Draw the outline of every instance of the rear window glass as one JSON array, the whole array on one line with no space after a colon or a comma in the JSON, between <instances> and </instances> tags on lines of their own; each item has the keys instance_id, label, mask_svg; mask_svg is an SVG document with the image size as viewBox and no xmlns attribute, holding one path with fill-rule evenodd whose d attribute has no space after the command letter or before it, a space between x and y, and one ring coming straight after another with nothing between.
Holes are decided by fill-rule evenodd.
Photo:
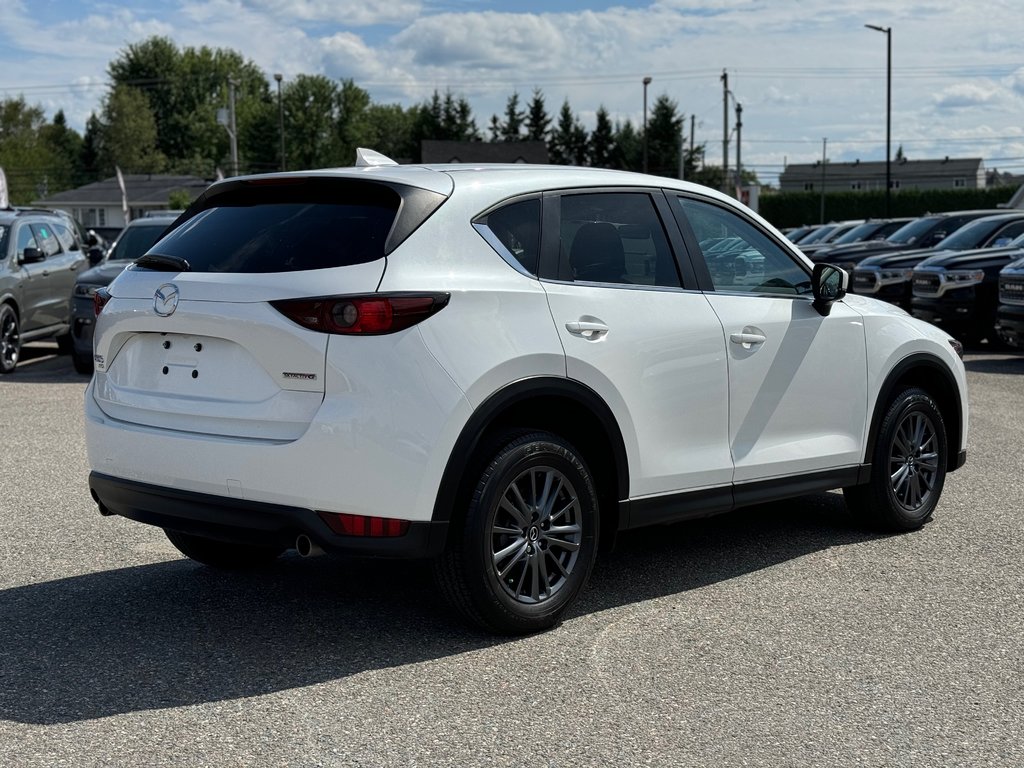
<instances>
[{"instance_id":1,"label":"rear window glass","mask_svg":"<svg viewBox=\"0 0 1024 768\"><path fill-rule=\"evenodd\" d=\"M385 245L400 203L398 193L378 185L362 185L337 193L306 186L290 187L286 185L246 188L212 198L210 207L197 213L150 249L150 253L185 259L193 272L263 273L324 269L370 262L384 257Z\"/></svg>"},{"instance_id":2,"label":"rear window glass","mask_svg":"<svg viewBox=\"0 0 1024 768\"><path fill-rule=\"evenodd\" d=\"M0 260L5 259L7 254L7 246L9 227L0 224Z\"/></svg>"}]
</instances>

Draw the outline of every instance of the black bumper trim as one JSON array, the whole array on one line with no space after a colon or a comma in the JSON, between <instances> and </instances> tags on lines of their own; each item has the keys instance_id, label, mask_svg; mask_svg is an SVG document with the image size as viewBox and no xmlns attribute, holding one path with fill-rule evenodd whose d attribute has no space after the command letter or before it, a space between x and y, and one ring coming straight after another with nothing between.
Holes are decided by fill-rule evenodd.
<instances>
[{"instance_id":1,"label":"black bumper trim","mask_svg":"<svg viewBox=\"0 0 1024 768\"><path fill-rule=\"evenodd\" d=\"M360 537L335 534L312 509L259 502L181 490L132 481L92 472L89 477L90 491L102 514L120 516L142 523L226 541L294 547L297 535L304 534L326 551L352 556L409 559L434 557L443 550L447 536L448 522L411 522L406 534L399 537Z\"/></svg>"}]
</instances>

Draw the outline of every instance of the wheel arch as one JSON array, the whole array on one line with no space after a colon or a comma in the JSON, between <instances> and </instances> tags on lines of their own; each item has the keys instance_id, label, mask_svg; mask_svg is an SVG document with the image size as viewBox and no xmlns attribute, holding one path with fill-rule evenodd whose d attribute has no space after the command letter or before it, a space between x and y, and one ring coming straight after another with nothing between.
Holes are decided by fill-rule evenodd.
<instances>
[{"instance_id":1,"label":"wheel arch","mask_svg":"<svg viewBox=\"0 0 1024 768\"><path fill-rule=\"evenodd\" d=\"M880 388L872 416L864 459L865 463L871 463L882 421L893 397L902 389L913 386L919 387L930 395L940 410L946 428L947 446L947 471L954 471L958 466L958 456L963 427L963 418L960 387L948 367L939 359L927 353L915 353L903 359L889 372Z\"/></svg>"},{"instance_id":2,"label":"wheel arch","mask_svg":"<svg viewBox=\"0 0 1024 768\"><path fill-rule=\"evenodd\" d=\"M619 501L629 497L628 459L620 428L610 408L596 392L576 381L552 377L534 377L513 382L490 396L474 412L461 431L445 467L433 511L433 521L449 521L468 505L470 490L463 481L466 471L487 458L478 454L496 434L513 428L536 429L556 433L577 447L593 474L601 502L601 527L613 532L619 528Z\"/></svg>"}]
</instances>

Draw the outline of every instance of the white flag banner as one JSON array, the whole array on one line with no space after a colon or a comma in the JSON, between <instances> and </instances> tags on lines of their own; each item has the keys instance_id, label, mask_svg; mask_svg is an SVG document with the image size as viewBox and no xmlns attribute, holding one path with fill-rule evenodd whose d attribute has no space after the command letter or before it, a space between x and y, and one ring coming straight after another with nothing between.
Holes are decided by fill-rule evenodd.
<instances>
[{"instance_id":1,"label":"white flag banner","mask_svg":"<svg viewBox=\"0 0 1024 768\"><path fill-rule=\"evenodd\" d=\"M10 208L8 188L5 174L3 168L0 166L0 209Z\"/></svg>"},{"instance_id":2,"label":"white flag banner","mask_svg":"<svg viewBox=\"0 0 1024 768\"><path fill-rule=\"evenodd\" d=\"M122 173L119 167L115 166L116 175L121 192L122 208L125 224L129 223L129 212L125 184Z\"/></svg>"}]
</instances>

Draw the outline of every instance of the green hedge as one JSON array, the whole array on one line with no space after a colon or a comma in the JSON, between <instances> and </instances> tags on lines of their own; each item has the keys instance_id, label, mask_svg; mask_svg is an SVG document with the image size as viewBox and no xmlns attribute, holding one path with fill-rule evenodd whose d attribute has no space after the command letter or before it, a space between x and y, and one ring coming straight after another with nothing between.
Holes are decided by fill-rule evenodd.
<instances>
[{"instance_id":1,"label":"green hedge","mask_svg":"<svg viewBox=\"0 0 1024 768\"><path fill-rule=\"evenodd\" d=\"M959 210L996 208L1006 203L1016 191L1016 187L997 187L992 189L934 190L901 190L891 195L891 217L919 216L929 213ZM759 200L759 213L778 228L820 223L821 195L815 192L787 192L783 193L762 193ZM825 194L825 222L834 221L885 217L885 194L883 190L864 192L834 192Z\"/></svg>"}]
</instances>

